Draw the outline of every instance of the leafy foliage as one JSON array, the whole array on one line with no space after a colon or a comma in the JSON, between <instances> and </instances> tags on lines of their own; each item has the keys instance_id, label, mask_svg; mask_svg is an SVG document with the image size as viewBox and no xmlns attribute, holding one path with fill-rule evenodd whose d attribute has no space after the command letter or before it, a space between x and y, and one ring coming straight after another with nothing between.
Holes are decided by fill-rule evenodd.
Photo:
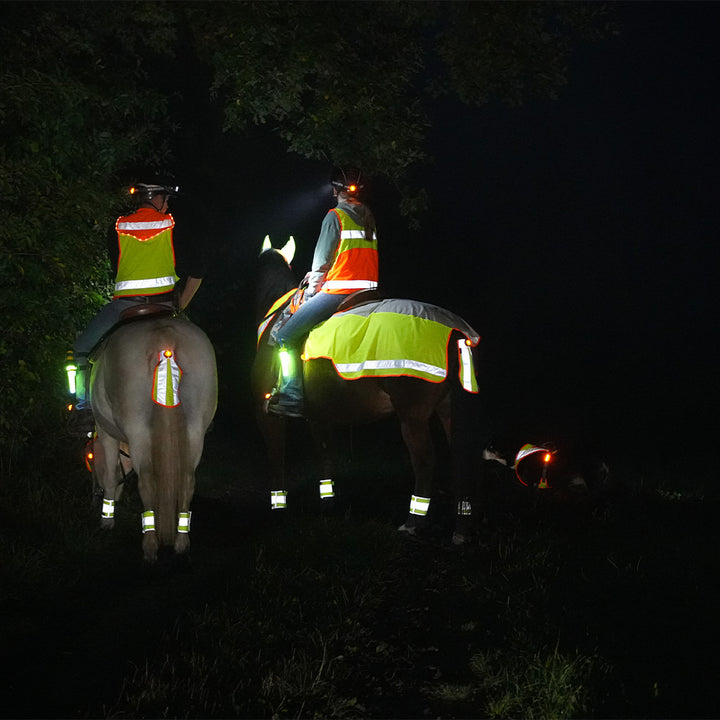
<instances>
[{"instance_id":1,"label":"leafy foliage","mask_svg":"<svg viewBox=\"0 0 720 720\"><path fill-rule=\"evenodd\" d=\"M153 121L164 111L165 98L144 85L141 49L151 56L156 53L148 47L166 47L173 34L160 13L145 7L129 22L127 5L84 6L80 15L75 4L38 4L33 13L27 13L27 4L8 4L8 21L0 32L4 58L0 80L0 191L3 201L0 229L0 308L4 322L0 345L0 359L5 369L0 384L4 401L0 414L0 458L8 465L14 452L40 426L57 423L57 413L48 412L48 407L62 408L62 359L80 327L107 298L110 275L105 249L105 231L119 210L118 172L140 158L151 165L159 163L167 152ZM125 28L118 34L122 47L116 47L116 31Z\"/></svg>"},{"instance_id":2,"label":"leafy foliage","mask_svg":"<svg viewBox=\"0 0 720 720\"><path fill-rule=\"evenodd\" d=\"M5 2L0 31L0 189L3 199L0 221L0 308L4 321L0 352L4 372L0 384L4 401L0 416L0 463L7 465L32 432L57 426L63 396L62 357L77 333L107 298L110 278L104 247L106 228L122 210L121 184L138 180L137 172L171 168L180 145L199 140L189 118L201 97L207 112L222 111L225 132L241 135L248 124L265 125L282 138L291 153L336 164L356 164L394 184L400 192L401 212L412 217L424 203L424 194L412 175L429 161L425 141L430 125L429 105L441 94L451 94L472 105L495 99L517 103L532 93L553 94L564 81L564 63L575 38L602 35L603 10L594 4L245 2L187 3L136 2L120 3Z\"/></svg>"},{"instance_id":3,"label":"leafy foliage","mask_svg":"<svg viewBox=\"0 0 720 720\"><path fill-rule=\"evenodd\" d=\"M221 12L197 12L192 16L200 53L215 70L213 90L224 105L226 129L242 129L248 122L270 123L287 143L289 150L308 158L358 165L373 175L384 175L404 191L407 215L423 206L422 194L408 185L414 170L429 161L424 143L430 124L428 104L441 94L454 94L467 104L477 105L496 99L517 104L531 94L553 95L565 81L565 63L574 39L602 35L603 9L598 6L559 3L435 3L373 2L338 4L327 2L299 3L263 2L223 5Z\"/></svg>"}]
</instances>

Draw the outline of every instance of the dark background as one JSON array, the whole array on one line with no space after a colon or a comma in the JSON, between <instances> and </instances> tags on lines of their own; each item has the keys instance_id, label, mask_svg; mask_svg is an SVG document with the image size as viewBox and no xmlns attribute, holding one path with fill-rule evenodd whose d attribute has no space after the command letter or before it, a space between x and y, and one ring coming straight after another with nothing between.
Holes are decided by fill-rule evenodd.
<instances>
[{"instance_id":1,"label":"dark background","mask_svg":"<svg viewBox=\"0 0 720 720\"><path fill-rule=\"evenodd\" d=\"M482 334L481 380L490 437L507 445L568 439L610 455L648 457L667 452L703 463L710 458L718 386L714 283L718 257L716 238L718 148L717 29L720 7L715 3L618 3L610 6L622 29L618 36L575 50L569 65L569 81L558 99L531 100L519 109L492 104L475 110L447 100L434 107L430 147L435 159L417 178L429 190L430 208L415 231L399 213L397 194L377 180L368 187L368 201L377 216L381 251L381 280L386 296L409 297L445 306L461 315ZM218 349L221 384L221 411L247 402L247 367L253 351L252 262L266 233L278 246L293 234L299 246L294 265L299 279L309 268L321 220L332 203L328 182L331 167L290 156L266 128L251 130L249 137L234 140L215 132L220 119L200 113L202 129L187 121L188 143L180 157L190 190L199 177L213 177L194 197L203 197L203 223L212 228L205 283L191 307L191 316L209 332Z\"/></svg>"}]
</instances>

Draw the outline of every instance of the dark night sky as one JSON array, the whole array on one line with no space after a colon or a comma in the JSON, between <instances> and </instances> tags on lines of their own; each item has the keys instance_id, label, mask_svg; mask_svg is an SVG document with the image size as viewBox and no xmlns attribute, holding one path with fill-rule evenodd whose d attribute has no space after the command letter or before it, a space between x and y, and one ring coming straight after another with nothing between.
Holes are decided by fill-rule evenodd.
<instances>
[{"instance_id":1,"label":"dark night sky","mask_svg":"<svg viewBox=\"0 0 720 720\"><path fill-rule=\"evenodd\" d=\"M435 161L422 178L430 191L431 211L420 232L407 229L390 197L373 197L380 232L382 278L387 295L412 297L448 307L467 319L483 336L485 396L494 432L540 442L567 433L601 445L680 447L696 456L709 451L718 392L714 282L717 269L718 113L717 38L720 3L645 3L612 5L624 29L620 36L577 51L570 63L569 83L557 100L531 101L518 110L492 105L474 111L448 101L437 108L432 136ZM295 267L300 278L309 265L320 222L332 199L323 188L327 167L294 159L267 141L252 155L243 148L222 150L238 188L216 203L228 218L228 235L197 301L198 316L227 292L237 273L250 262L266 231L278 243L292 233L301 245Z\"/></svg>"}]
</instances>

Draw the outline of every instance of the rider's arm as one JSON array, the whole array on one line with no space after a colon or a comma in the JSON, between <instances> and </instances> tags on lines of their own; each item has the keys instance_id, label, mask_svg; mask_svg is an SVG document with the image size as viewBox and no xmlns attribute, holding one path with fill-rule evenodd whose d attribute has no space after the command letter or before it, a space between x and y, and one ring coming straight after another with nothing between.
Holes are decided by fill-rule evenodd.
<instances>
[{"instance_id":1,"label":"rider's arm","mask_svg":"<svg viewBox=\"0 0 720 720\"><path fill-rule=\"evenodd\" d=\"M180 309L185 309L192 299L202 282L202 278L196 278L189 275L186 280L178 302Z\"/></svg>"},{"instance_id":2,"label":"rider's arm","mask_svg":"<svg viewBox=\"0 0 720 720\"><path fill-rule=\"evenodd\" d=\"M311 272L307 274L309 283L307 293L308 297L314 295L321 285L327 273L334 263L340 240L340 234L341 230L339 218L334 211L329 211L323 221L315 249Z\"/></svg>"}]
</instances>

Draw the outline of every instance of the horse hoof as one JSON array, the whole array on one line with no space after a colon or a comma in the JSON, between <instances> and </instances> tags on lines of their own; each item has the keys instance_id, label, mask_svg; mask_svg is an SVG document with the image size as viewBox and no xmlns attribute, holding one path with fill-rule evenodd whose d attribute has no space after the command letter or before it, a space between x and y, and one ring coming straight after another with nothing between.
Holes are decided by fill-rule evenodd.
<instances>
[{"instance_id":1,"label":"horse hoof","mask_svg":"<svg viewBox=\"0 0 720 720\"><path fill-rule=\"evenodd\" d=\"M157 561L158 557L159 544L155 531L151 532L147 532L143 537L142 547L143 551L143 556L146 563L153 564Z\"/></svg>"},{"instance_id":2,"label":"horse hoof","mask_svg":"<svg viewBox=\"0 0 720 720\"><path fill-rule=\"evenodd\" d=\"M100 528L103 530L113 530L115 522L114 518L102 518L100 522Z\"/></svg>"},{"instance_id":3,"label":"horse hoof","mask_svg":"<svg viewBox=\"0 0 720 720\"><path fill-rule=\"evenodd\" d=\"M468 542L467 536L461 533L454 532L452 538L452 544L457 546L465 544Z\"/></svg>"},{"instance_id":4,"label":"horse hoof","mask_svg":"<svg viewBox=\"0 0 720 720\"><path fill-rule=\"evenodd\" d=\"M178 534L174 544L174 550L176 554L181 554L185 553L188 549L190 544L188 535L186 534Z\"/></svg>"},{"instance_id":5,"label":"horse hoof","mask_svg":"<svg viewBox=\"0 0 720 720\"><path fill-rule=\"evenodd\" d=\"M416 536L416 527L409 526L405 523L398 527L398 531L402 533L412 536Z\"/></svg>"}]
</instances>

